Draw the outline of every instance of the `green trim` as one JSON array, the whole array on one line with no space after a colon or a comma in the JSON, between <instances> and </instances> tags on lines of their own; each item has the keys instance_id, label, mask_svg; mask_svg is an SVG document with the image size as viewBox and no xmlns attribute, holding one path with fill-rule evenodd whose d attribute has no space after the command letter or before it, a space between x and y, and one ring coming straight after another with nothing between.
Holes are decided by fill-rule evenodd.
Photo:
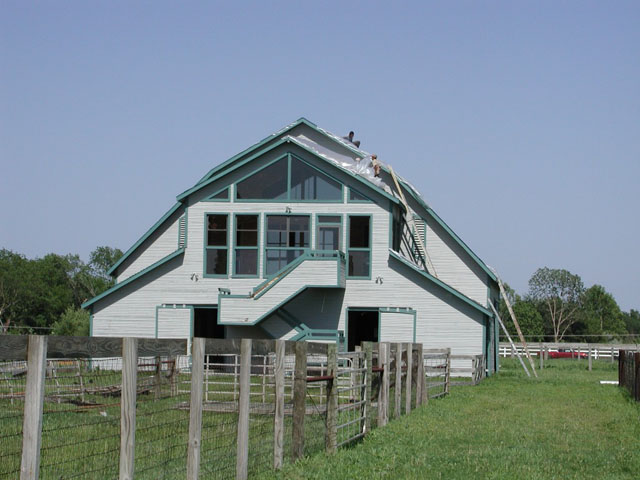
<instances>
[{"instance_id":1,"label":"green trim","mask_svg":"<svg viewBox=\"0 0 640 480\"><path fill-rule=\"evenodd\" d=\"M286 198L282 199L241 199L237 197L238 184L246 180L260 172L270 167L276 163L285 159L287 159L287 171L290 172L290 155L288 152L261 166L241 177L234 182L234 187L233 198L235 203L284 203L289 202L289 191L290 179L287 180L287 187Z\"/></svg>"},{"instance_id":2,"label":"green trim","mask_svg":"<svg viewBox=\"0 0 640 480\"><path fill-rule=\"evenodd\" d=\"M231 197L230 188L231 187L227 186L213 193L201 201L206 202L226 203L230 203L231 201ZM212 198L219 194L225 191L226 189L227 193L227 198L219 199Z\"/></svg>"},{"instance_id":3,"label":"green trim","mask_svg":"<svg viewBox=\"0 0 640 480\"><path fill-rule=\"evenodd\" d=\"M345 247L347 263L346 278L348 279L371 280L372 276L373 250L372 246L373 244L373 214L347 214L347 234ZM356 247L354 248L350 247L350 223L352 217L369 217L369 248ZM348 262L350 251L364 251L369 252L369 268L367 276L353 276L349 275Z\"/></svg>"},{"instance_id":4,"label":"green trim","mask_svg":"<svg viewBox=\"0 0 640 480\"><path fill-rule=\"evenodd\" d=\"M416 343L417 315L417 311L409 307L381 307L379 310L380 314L387 313L407 314L413 316L413 342Z\"/></svg>"},{"instance_id":5,"label":"green trim","mask_svg":"<svg viewBox=\"0 0 640 480\"><path fill-rule=\"evenodd\" d=\"M327 213L314 213L314 220L315 224L314 226L315 230L313 240L314 240L313 245L316 250L321 250L318 245L318 235L320 226L333 227L339 227L339 250L344 251L342 243L343 232L344 214L342 213L337 213L333 214ZM322 216L324 217L328 216L339 217L340 221L335 223L333 222L320 222L318 218Z\"/></svg>"},{"instance_id":6,"label":"green trim","mask_svg":"<svg viewBox=\"0 0 640 480\"><path fill-rule=\"evenodd\" d=\"M177 250L161 259L144 269L110 288L101 294L86 302L81 305L82 308L86 308L92 305L96 302L134 281L138 279L162 265L177 257L185 252L184 248Z\"/></svg>"},{"instance_id":7,"label":"green trim","mask_svg":"<svg viewBox=\"0 0 640 480\"><path fill-rule=\"evenodd\" d=\"M485 315L491 316L491 312L486 308L457 290L435 277L419 268L392 250L389 250L390 256L416 271L436 285L440 287L449 293L452 294L461 300L479 311Z\"/></svg>"},{"instance_id":8,"label":"green trim","mask_svg":"<svg viewBox=\"0 0 640 480\"><path fill-rule=\"evenodd\" d=\"M202 268L203 278L229 278L229 265L230 257L229 253L230 245L231 225L230 218L233 216L228 212L204 212L203 245L203 259ZM227 245L224 247L208 246L208 215L225 215L227 218ZM207 250L213 250L227 250L227 274L207 274Z\"/></svg>"},{"instance_id":9,"label":"green trim","mask_svg":"<svg viewBox=\"0 0 640 480\"><path fill-rule=\"evenodd\" d=\"M108 270L107 274L113 276L114 276L117 269L140 245L154 233L156 229L160 227L173 213L175 213L182 204L181 202L178 202L170 209L141 237L138 240L132 247L128 249L118 261Z\"/></svg>"},{"instance_id":10,"label":"green trim","mask_svg":"<svg viewBox=\"0 0 640 480\"><path fill-rule=\"evenodd\" d=\"M260 212L233 212L233 220L234 228L231 245L232 251L232 259L231 278L260 278L260 231L262 216ZM257 244L255 247L239 246L236 245L237 239L237 216L257 216ZM236 274L236 250L256 250L257 255L256 262L256 275L244 274Z\"/></svg>"}]
</instances>

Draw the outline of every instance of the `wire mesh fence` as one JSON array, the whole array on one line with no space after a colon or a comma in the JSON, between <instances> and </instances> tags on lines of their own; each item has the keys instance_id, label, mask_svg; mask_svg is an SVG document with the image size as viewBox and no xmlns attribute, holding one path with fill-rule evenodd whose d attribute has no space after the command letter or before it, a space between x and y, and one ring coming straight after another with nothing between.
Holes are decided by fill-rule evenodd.
<instances>
[{"instance_id":1,"label":"wire mesh fence","mask_svg":"<svg viewBox=\"0 0 640 480\"><path fill-rule=\"evenodd\" d=\"M0 479L11 479L19 477L22 446L22 431L26 377L27 366L25 361L1 361L0 366Z\"/></svg>"},{"instance_id":2,"label":"wire mesh fence","mask_svg":"<svg viewBox=\"0 0 640 480\"><path fill-rule=\"evenodd\" d=\"M242 352L239 340L194 339L199 349L196 357L175 354L187 346L182 340L87 339L88 347L78 339L67 340L51 337L51 354L40 373L44 388L40 456L40 478L117 478L124 467L141 479L169 479L183 476L190 468L201 478L244 478L240 471L252 476L308 455L350 444L364 437L373 427L385 425L389 418L407 413L422 403L421 388L431 399L448 393L451 353L447 350L423 350L416 344L366 344L361 351L337 353L335 345L265 340L242 341ZM14 358L26 357L26 343L23 352L0 364L0 479L19 476L25 421L28 363ZM135 443L123 444L129 427L133 427ZM139 346L126 356L116 356L134 344ZM63 351L70 355L60 358Z\"/></svg>"}]
</instances>

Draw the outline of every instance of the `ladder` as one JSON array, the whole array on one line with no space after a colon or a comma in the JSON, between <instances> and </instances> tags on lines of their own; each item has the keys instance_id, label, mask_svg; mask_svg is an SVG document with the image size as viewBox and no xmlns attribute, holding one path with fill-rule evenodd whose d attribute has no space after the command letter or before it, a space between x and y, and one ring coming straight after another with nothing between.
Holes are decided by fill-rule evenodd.
<instances>
[{"instance_id":1,"label":"ladder","mask_svg":"<svg viewBox=\"0 0 640 480\"><path fill-rule=\"evenodd\" d=\"M402 189L394 172L393 168L389 165L387 165L390 174L399 193L400 200L405 208L406 212L405 218L415 244L419 253L425 261L425 268L427 272L433 275L437 278L438 277L422 239L418 231L410 208L407 202ZM425 237L426 235L426 229L425 231Z\"/></svg>"},{"instance_id":2,"label":"ladder","mask_svg":"<svg viewBox=\"0 0 640 480\"><path fill-rule=\"evenodd\" d=\"M526 355L528 359L535 377L538 377L533 360L530 353L526 342L522 333L518 322L507 295L503 284L499 276L496 274L501 295L505 303L516 328L519 338L523 346Z\"/></svg>"}]
</instances>

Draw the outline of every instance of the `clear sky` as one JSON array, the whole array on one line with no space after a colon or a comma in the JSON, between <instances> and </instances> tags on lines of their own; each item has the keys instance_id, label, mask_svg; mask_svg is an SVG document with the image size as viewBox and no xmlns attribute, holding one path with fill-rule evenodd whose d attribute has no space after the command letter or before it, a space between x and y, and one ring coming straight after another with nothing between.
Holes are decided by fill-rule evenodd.
<instances>
[{"instance_id":1,"label":"clear sky","mask_svg":"<svg viewBox=\"0 0 640 480\"><path fill-rule=\"evenodd\" d=\"M599 282L613 294L623 309L640 308L640 234L638 185L640 181L640 2L571 1L499 2L164 2L4 1L0 3L0 246L34 257L50 253L79 253L84 260L97 245L108 245L126 250L175 202L175 196L194 184L207 170L301 116L340 135L354 129L363 146L416 185L427 201L486 263L522 294L531 275L538 267L564 268L581 276L587 286Z\"/></svg>"}]
</instances>

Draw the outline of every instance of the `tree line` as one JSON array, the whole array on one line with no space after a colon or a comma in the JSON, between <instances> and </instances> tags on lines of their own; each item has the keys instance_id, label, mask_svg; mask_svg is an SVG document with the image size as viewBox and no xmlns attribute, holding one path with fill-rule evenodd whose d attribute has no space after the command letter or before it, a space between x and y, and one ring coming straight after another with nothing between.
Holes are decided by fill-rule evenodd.
<instances>
[{"instance_id":1,"label":"tree line","mask_svg":"<svg viewBox=\"0 0 640 480\"><path fill-rule=\"evenodd\" d=\"M123 255L120 249L102 246L91 252L88 263L83 262L77 254L60 255L51 253L41 258L27 259L24 255L0 248L0 333L51 333L59 335L89 335L89 312L80 308L82 303L112 287L115 281L106 273ZM505 284L505 288L522 331L528 341L621 342L640 342L640 311L632 309L623 313L611 294L602 286L596 284L586 289L580 277L566 270L545 268L537 269L530 279L528 292L522 296ZM510 334L515 339L516 331L504 301L500 301L499 313Z\"/></svg>"},{"instance_id":2,"label":"tree line","mask_svg":"<svg viewBox=\"0 0 640 480\"><path fill-rule=\"evenodd\" d=\"M539 341L560 342L564 341L602 343L615 342L632 343L640 341L640 311L633 309L627 312L622 311L611 293L607 292L603 286L596 284L586 289L580 276L563 269L552 269L545 267L537 270L528 281L529 291L522 297L506 284L505 289L523 334L527 341ZM517 341L515 326L512 322L505 302L501 299L499 313L511 336Z\"/></svg>"},{"instance_id":3,"label":"tree line","mask_svg":"<svg viewBox=\"0 0 640 480\"><path fill-rule=\"evenodd\" d=\"M103 292L114 285L114 281L106 272L123 254L121 250L105 246L96 248L90 255L87 264L74 254L62 255L51 253L41 258L27 259L24 255L5 249L0 249L0 333L37 334L53 333L59 335L89 335L89 312L80 308L83 302Z\"/></svg>"}]
</instances>

